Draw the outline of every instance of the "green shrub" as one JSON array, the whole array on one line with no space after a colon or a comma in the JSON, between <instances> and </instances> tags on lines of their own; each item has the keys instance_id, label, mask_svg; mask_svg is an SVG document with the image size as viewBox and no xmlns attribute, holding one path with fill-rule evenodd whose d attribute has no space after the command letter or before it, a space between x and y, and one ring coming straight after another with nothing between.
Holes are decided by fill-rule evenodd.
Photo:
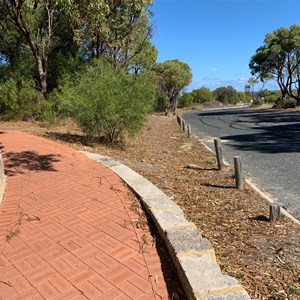
<instances>
[{"instance_id":1,"label":"green shrub","mask_svg":"<svg viewBox=\"0 0 300 300\"><path fill-rule=\"evenodd\" d=\"M104 136L109 142L123 141L125 133L133 135L143 128L147 114L151 112L155 99L155 89L147 73L142 73L136 77L123 70L115 70L110 66L102 62L94 63L94 65L87 67L85 71L80 73L72 80L60 87L61 91L59 95L62 111L70 113L71 115L78 123L87 136L92 137L96 136L100 138Z\"/></svg>"},{"instance_id":2,"label":"green shrub","mask_svg":"<svg viewBox=\"0 0 300 300\"><path fill-rule=\"evenodd\" d=\"M166 95L162 93L157 93L156 97L155 110L159 112L164 111L168 108L170 104L170 100L168 99L167 95Z\"/></svg>"},{"instance_id":3,"label":"green shrub","mask_svg":"<svg viewBox=\"0 0 300 300\"><path fill-rule=\"evenodd\" d=\"M248 102L247 101L246 94L243 92L237 92L235 96L234 95L233 104Z\"/></svg>"},{"instance_id":4,"label":"green shrub","mask_svg":"<svg viewBox=\"0 0 300 300\"><path fill-rule=\"evenodd\" d=\"M277 100L273 106L273 108L279 109L283 109L292 108L296 106L297 105L297 101L294 99L290 98L286 98L284 99L281 98L277 99Z\"/></svg>"},{"instance_id":5,"label":"green shrub","mask_svg":"<svg viewBox=\"0 0 300 300\"><path fill-rule=\"evenodd\" d=\"M33 81L27 80L22 80L10 79L9 81L0 84L0 120L16 120L37 119L41 115L41 111L44 100L40 92L35 89L35 85Z\"/></svg>"},{"instance_id":6,"label":"green shrub","mask_svg":"<svg viewBox=\"0 0 300 300\"><path fill-rule=\"evenodd\" d=\"M194 100L193 95L190 93L186 93L179 99L178 106L178 107L182 108L183 107L187 107L193 104Z\"/></svg>"},{"instance_id":7,"label":"green shrub","mask_svg":"<svg viewBox=\"0 0 300 300\"><path fill-rule=\"evenodd\" d=\"M279 91L268 91L264 97L264 101L267 103L276 103L274 102L278 101L282 100L281 92Z\"/></svg>"},{"instance_id":8,"label":"green shrub","mask_svg":"<svg viewBox=\"0 0 300 300\"><path fill-rule=\"evenodd\" d=\"M196 103L204 103L213 101L213 95L212 91L209 88L203 87L200 88L195 90L194 89L191 93L193 98L193 102Z\"/></svg>"}]
</instances>

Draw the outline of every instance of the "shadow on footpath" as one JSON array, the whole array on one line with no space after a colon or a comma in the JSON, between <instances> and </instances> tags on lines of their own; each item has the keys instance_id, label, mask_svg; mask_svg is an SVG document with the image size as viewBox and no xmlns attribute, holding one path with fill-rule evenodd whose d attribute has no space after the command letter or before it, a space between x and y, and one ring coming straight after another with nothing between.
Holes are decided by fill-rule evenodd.
<instances>
[{"instance_id":1,"label":"shadow on footpath","mask_svg":"<svg viewBox=\"0 0 300 300\"><path fill-rule=\"evenodd\" d=\"M154 223L151 217L146 213L146 209L143 207L147 221L151 235L154 239L156 250L160 259L161 267L168 292L169 296L168 300L169 299L174 299L187 300L184 290L181 283L176 269L170 256L169 252ZM155 283L156 279L155 277L151 281ZM147 247L145 250L147 251ZM154 275L156 274L151 274Z\"/></svg>"},{"instance_id":2,"label":"shadow on footpath","mask_svg":"<svg viewBox=\"0 0 300 300\"><path fill-rule=\"evenodd\" d=\"M85 135L75 134L69 133L49 132L48 132L43 136L45 137L55 141L60 141L70 143L74 143L85 146L89 146L91 147L96 144L102 144L107 146L108 147L119 149L124 149L124 144L120 143L117 142L112 144L108 142L107 138L103 137L105 136L99 137L97 136L89 137Z\"/></svg>"},{"instance_id":3,"label":"shadow on footpath","mask_svg":"<svg viewBox=\"0 0 300 300\"><path fill-rule=\"evenodd\" d=\"M91 145L90 141L91 142L86 136L77 134L65 133L51 132L47 132L45 135L46 138L49 138L56 141L60 141L64 142L82 144L80 145L89 146Z\"/></svg>"},{"instance_id":4,"label":"shadow on footpath","mask_svg":"<svg viewBox=\"0 0 300 300\"><path fill-rule=\"evenodd\" d=\"M20 152L8 152L3 154L5 173L8 176L13 176L17 174L23 174L27 171L35 171L40 172L44 171L49 172L54 172L58 171L54 168L53 163L61 161L58 159L60 155L49 154L45 155L40 155L34 151L24 151Z\"/></svg>"}]
</instances>

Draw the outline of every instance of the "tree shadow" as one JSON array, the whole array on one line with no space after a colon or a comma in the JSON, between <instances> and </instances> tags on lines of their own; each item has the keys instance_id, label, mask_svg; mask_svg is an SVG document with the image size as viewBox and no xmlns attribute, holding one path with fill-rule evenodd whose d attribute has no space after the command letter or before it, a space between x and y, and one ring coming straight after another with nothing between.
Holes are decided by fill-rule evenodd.
<instances>
[{"instance_id":1,"label":"tree shadow","mask_svg":"<svg viewBox=\"0 0 300 300\"><path fill-rule=\"evenodd\" d=\"M53 163L61 161L57 158L62 156L58 155L50 154L43 155L39 155L36 151L24 151L22 152L8 152L3 155L4 161L5 174L8 176L13 176L17 174L23 174L27 171L45 172L55 172L58 171L54 168Z\"/></svg>"},{"instance_id":2,"label":"tree shadow","mask_svg":"<svg viewBox=\"0 0 300 300\"><path fill-rule=\"evenodd\" d=\"M206 116L217 117L215 118L220 119L224 116L232 116L234 117L227 122L230 123L229 127L244 131L240 134L222 136L221 140L231 141L230 145L234 148L245 151L254 151L273 154L278 153L295 153L300 152L300 112L293 112L266 110L259 111L250 109L246 110L237 109L235 110L212 111L196 113L199 118ZM222 121L226 122L226 117ZM247 124L244 128L243 123ZM235 114L237 118L234 119Z\"/></svg>"},{"instance_id":3,"label":"tree shadow","mask_svg":"<svg viewBox=\"0 0 300 300\"><path fill-rule=\"evenodd\" d=\"M80 144L85 146L89 146L92 144L92 140L90 139L86 136L78 134L63 133L55 132L47 132L45 135L45 137L55 140L71 143L75 143Z\"/></svg>"},{"instance_id":4,"label":"tree shadow","mask_svg":"<svg viewBox=\"0 0 300 300\"><path fill-rule=\"evenodd\" d=\"M102 137L94 136L90 137L85 135L75 134L66 133L52 132L47 132L44 136L51 139L56 141L60 141L70 143L76 143L85 146L89 146L91 147L96 144L104 144L109 147L116 149L124 150L125 148L125 144L121 142L111 143L103 136Z\"/></svg>"},{"instance_id":5,"label":"tree shadow","mask_svg":"<svg viewBox=\"0 0 300 300\"><path fill-rule=\"evenodd\" d=\"M4 147L4 145L3 147L1 141L0 144L0 149L1 151ZM4 131L0 131L0 135L2 134L6 134L5 133Z\"/></svg>"},{"instance_id":6,"label":"tree shadow","mask_svg":"<svg viewBox=\"0 0 300 300\"><path fill-rule=\"evenodd\" d=\"M185 166L184 168L189 170L202 171L217 171L219 170L218 167L195 167Z\"/></svg>"},{"instance_id":7,"label":"tree shadow","mask_svg":"<svg viewBox=\"0 0 300 300\"><path fill-rule=\"evenodd\" d=\"M228 141L232 141L231 146L237 149L245 151L255 151L263 153L268 153L272 154L279 153L295 153L300 152L300 121L299 123L293 124L270 126L263 126L258 129L252 134L230 135L224 136L220 139L224 139Z\"/></svg>"},{"instance_id":8,"label":"tree shadow","mask_svg":"<svg viewBox=\"0 0 300 300\"><path fill-rule=\"evenodd\" d=\"M148 223L151 236L155 238L155 245L157 253L160 259L161 268L164 278L168 292L168 299L177 299L186 300L187 298L180 280L175 266L170 256L168 249L151 217L147 214L144 206L142 206ZM147 251L147 247L145 250Z\"/></svg>"},{"instance_id":9,"label":"tree shadow","mask_svg":"<svg viewBox=\"0 0 300 300\"><path fill-rule=\"evenodd\" d=\"M200 185L207 187L211 187L225 189L235 189L236 187L234 186L222 185L207 183L203 183Z\"/></svg>"},{"instance_id":10,"label":"tree shadow","mask_svg":"<svg viewBox=\"0 0 300 300\"><path fill-rule=\"evenodd\" d=\"M164 242L161 237L158 237L158 232L156 236L155 243L156 249L160 259L162 271L168 292L169 296L169 299L180 299L184 300L187 299L182 284L180 280L176 269Z\"/></svg>"},{"instance_id":11,"label":"tree shadow","mask_svg":"<svg viewBox=\"0 0 300 300\"><path fill-rule=\"evenodd\" d=\"M258 215L254 217L249 217L249 220L254 221L256 221L269 222L269 218L263 215Z\"/></svg>"}]
</instances>

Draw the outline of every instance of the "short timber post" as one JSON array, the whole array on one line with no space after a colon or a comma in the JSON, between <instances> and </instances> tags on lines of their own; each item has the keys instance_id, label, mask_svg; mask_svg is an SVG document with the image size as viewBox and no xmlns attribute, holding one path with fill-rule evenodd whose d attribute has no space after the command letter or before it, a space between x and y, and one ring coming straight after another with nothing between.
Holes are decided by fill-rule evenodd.
<instances>
[{"instance_id":1,"label":"short timber post","mask_svg":"<svg viewBox=\"0 0 300 300\"><path fill-rule=\"evenodd\" d=\"M240 156L235 156L234 159L235 176L236 184L236 188L240 190L244 189L243 188L243 181L242 166Z\"/></svg>"},{"instance_id":2,"label":"short timber post","mask_svg":"<svg viewBox=\"0 0 300 300\"><path fill-rule=\"evenodd\" d=\"M189 123L187 126L187 130L188 138L191 138L191 133L192 135L191 130L191 126Z\"/></svg>"},{"instance_id":3,"label":"short timber post","mask_svg":"<svg viewBox=\"0 0 300 300\"><path fill-rule=\"evenodd\" d=\"M186 131L186 124L184 119L182 119L182 129L185 133Z\"/></svg>"},{"instance_id":4,"label":"short timber post","mask_svg":"<svg viewBox=\"0 0 300 300\"><path fill-rule=\"evenodd\" d=\"M218 167L219 170L222 170L224 166L223 155L221 145L220 139L218 138L213 140L215 141L214 142L216 155Z\"/></svg>"},{"instance_id":5,"label":"short timber post","mask_svg":"<svg viewBox=\"0 0 300 300\"><path fill-rule=\"evenodd\" d=\"M183 131L184 121L180 116L180 127Z\"/></svg>"},{"instance_id":6,"label":"short timber post","mask_svg":"<svg viewBox=\"0 0 300 300\"><path fill-rule=\"evenodd\" d=\"M278 221L280 218L281 213L280 210L280 206L277 204L272 204L274 203L270 204L270 212L269 221L272 222Z\"/></svg>"}]
</instances>

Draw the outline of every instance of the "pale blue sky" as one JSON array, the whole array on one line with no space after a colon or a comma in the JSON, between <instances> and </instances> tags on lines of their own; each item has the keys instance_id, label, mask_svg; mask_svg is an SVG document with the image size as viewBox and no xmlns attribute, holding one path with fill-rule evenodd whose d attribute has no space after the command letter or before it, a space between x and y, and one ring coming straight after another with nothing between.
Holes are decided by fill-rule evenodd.
<instances>
[{"instance_id":1,"label":"pale blue sky","mask_svg":"<svg viewBox=\"0 0 300 300\"><path fill-rule=\"evenodd\" d=\"M263 43L266 33L271 32L281 27L289 27L294 24L300 24L300 0L156 0L152 9L154 15L152 22L155 28L153 42L159 51L158 62L174 59L178 59L189 64L192 69L193 81L188 90L204 86L214 89L220 86L232 85L238 90L243 90L248 79L251 75L248 66L251 57ZM269 89L278 87L270 84Z\"/></svg>"}]
</instances>

